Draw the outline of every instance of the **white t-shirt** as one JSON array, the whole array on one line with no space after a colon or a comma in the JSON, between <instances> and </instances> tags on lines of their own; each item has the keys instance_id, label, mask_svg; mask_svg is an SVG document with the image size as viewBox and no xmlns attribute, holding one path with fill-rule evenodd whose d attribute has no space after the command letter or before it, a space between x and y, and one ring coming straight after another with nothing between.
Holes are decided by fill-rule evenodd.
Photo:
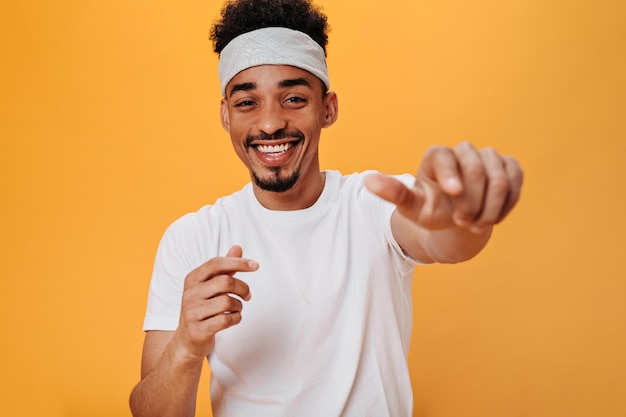
<instances>
[{"instance_id":1,"label":"white t-shirt","mask_svg":"<svg viewBox=\"0 0 626 417\"><path fill-rule=\"evenodd\" d=\"M158 250L150 290L144 330L175 330L178 324L184 278L191 270L215 256L223 256L233 244L241 245L246 258L258 261L261 267L255 272L238 274L250 287L252 299L244 304L241 323L217 334L214 350L209 357L212 374L211 389L213 412L216 417L233 416L351 416L356 417L411 416L413 403L407 361L412 325L411 283L415 262L405 256L391 233L390 219L394 206L371 194L363 185L364 173L342 176L338 171L326 171L325 187L318 201L310 208L294 211L270 211L259 204L249 184L240 191L179 219L166 231ZM412 177L402 176L402 181L411 185Z\"/></svg>"}]
</instances>

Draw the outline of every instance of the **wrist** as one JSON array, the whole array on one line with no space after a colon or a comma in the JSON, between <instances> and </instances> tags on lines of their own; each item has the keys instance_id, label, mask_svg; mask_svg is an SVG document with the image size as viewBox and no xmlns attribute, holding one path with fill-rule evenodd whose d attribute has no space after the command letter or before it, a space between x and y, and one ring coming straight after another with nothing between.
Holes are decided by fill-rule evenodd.
<instances>
[{"instance_id":1,"label":"wrist","mask_svg":"<svg viewBox=\"0 0 626 417\"><path fill-rule=\"evenodd\" d=\"M169 350L172 361L182 367L189 367L193 368L197 367L201 367L209 352L200 351L190 346L190 345L181 334L179 330L177 330L174 335L170 343Z\"/></svg>"},{"instance_id":2,"label":"wrist","mask_svg":"<svg viewBox=\"0 0 626 417\"><path fill-rule=\"evenodd\" d=\"M426 252L435 262L444 263L456 263L468 260L476 256L485 246L490 238L493 228L489 227L478 232L473 231L466 227L455 226L451 228L439 230L432 230L428 232L428 244L426 247Z\"/></svg>"}]
</instances>

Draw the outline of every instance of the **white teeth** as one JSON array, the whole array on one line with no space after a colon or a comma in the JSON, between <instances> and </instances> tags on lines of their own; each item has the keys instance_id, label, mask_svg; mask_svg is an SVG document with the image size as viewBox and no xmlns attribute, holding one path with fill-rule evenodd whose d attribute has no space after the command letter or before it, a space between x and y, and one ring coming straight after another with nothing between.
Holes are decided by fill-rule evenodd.
<instances>
[{"instance_id":1,"label":"white teeth","mask_svg":"<svg viewBox=\"0 0 626 417\"><path fill-rule=\"evenodd\" d=\"M286 151L292 147L291 143L284 143L286 144L274 145L257 145L257 150L264 154L275 153L281 153Z\"/></svg>"}]
</instances>

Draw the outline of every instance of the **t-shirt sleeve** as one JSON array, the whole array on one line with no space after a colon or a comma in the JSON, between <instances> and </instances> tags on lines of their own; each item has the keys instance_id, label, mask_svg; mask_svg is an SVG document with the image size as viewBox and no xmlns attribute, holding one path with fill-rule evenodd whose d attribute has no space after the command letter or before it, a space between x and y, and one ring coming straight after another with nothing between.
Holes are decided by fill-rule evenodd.
<instances>
[{"instance_id":1,"label":"t-shirt sleeve","mask_svg":"<svg viewBox=\"0 0 626 417\"><path fill-rule=\"evenodd\" d=\"M183 289L186 275L200 264L199 260L192 259L197 249L189 250L190 243L196 240L193 235L194 225L193 214L188 214L175 221L165 232L158 246L148 296L147 309L143 327L143 331L154 330L160 330L173 331L178 327Z\"/></svg>"},{"instance_id":2,"label":"t-shirt sleeve","mask_svg":"<svg viewBox=\"0 0 626 417\"><path fill-rule=\"evenodd\" d=\"M391 217L395 208L395 204L387 203L386 213L388 221L386 222L385 233L388 242L401 257L405 261L405 265L410 268L422 263L409 256L401 247L393 235L391 224ZM415 181L415 177L409 174L403 174L401 175L395 175L394 178L398 180L408 187L413 187Z\"/></svg>"},{"instance_id":3,"label":"t-shirt sleeve","mask_svg":"<svg viewBox=\"0 0 626 417\"><path fill-rule=\"evenodd\" d=\"M381 228L388 245L397 261L396 267L405 273L412 270L419 262L411 257L403 251L393 235L391 227L391 218L396 206L373 194L363 185L364 191L364 197L370 206L374 209L373 214L378 218L382 218ZM415 181L415 177L409 174L393 175L393 177L400 181L408 187L412 187ZM366 176L376 172L377 171L365 171L360 177L363 182Z\"/></svg>"}]
</instances>

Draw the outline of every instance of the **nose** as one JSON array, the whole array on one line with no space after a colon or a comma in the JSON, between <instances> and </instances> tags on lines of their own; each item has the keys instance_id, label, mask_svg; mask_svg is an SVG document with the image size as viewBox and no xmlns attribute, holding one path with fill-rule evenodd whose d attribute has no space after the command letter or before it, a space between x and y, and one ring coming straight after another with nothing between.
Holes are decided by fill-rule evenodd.
<instances>
[{"instance_id":1,"label":"nose","mask_svg":"<svg viewBox=\"0 0 626 417\"><path fill-rule=\"evenodd\" d=\"M259 130L269 135L272 135L278 131L285 128L287 124L287 121L281 105L265 103L260 110L257 125Z\"/></svg>"}]
</instances>

